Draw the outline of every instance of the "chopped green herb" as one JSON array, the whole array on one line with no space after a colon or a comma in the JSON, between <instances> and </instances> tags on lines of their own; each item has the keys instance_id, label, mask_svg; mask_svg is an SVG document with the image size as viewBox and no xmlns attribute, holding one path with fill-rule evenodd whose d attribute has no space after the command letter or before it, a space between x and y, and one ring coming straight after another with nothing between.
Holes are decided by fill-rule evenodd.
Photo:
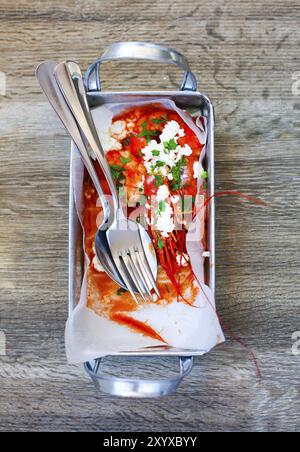
<instances>
[{"instance_id":1,"label":"chopped green herb","mask_svg":"<svg viewBox=\"0 0 300 452\"><path fill-rule=\"evenodd\" d=\"M120 296L124 294L125 292L126 294L126 290L122 288L119 288L117 291L117 295Z\"/></svg>"},{"instance_id":2,"label":"chopped green herb","mask_svg":"<svg viewBox=\"0 0 300 452\"><path fill-rule=\"evenodd\" d=\"M161 167L165 166L165 162L161 161L157 161L156 163L156 167Z\"/></svg>"},{"instance_id":3,"label":"chopped green herb","mask_svg":"<svg viewBox=\"0 0 300 452\"><path fill-rule=\"evenodd\" d=\"M159 131L155 131L147 130L147 122L143 122L142 125L142 133L141 131L138 135L138 137L145 137L147 142L148 143L151 139L152 138L158 135Z\"/></svg>"},{"instance_id":4,"label":"chopped green herb","mask_svg":"<svg viewBox=\"0 0 300 452\"><path fill-rule=\"evenodd\" d=\"M161 213L165 212L167 204L166 201L160 201L158 207L158 212L160 216L161 214Z\"/></svg>"},{"instance_id":5,"label":"chopped green herb","mask_svg":"<svg viewBox=\"0 0 300 452\"><path fill-rule=\"evenodd\" d=\"M144 190L141 186L139 189L140 194L141 192L142 194Z\"/></svg>"},{"instance_id":6,"label":"chopped green herb","mask_svg":"<svg viewBox=\"0 0 300 452\"><path fill-rule=\"evenodd\" d=\"M160 117L162 118L152 118L151 121L155 124L161 124L168 121L168 116L169 115L165 114Z\"/></svg>"},{"instance_id":7,"label":"chopped green herb","mask_svg":"<svg viewBox=\"0 0 300 452\"><path fill-rule=\"evenodd\" d=\"M168 142L164 142L163 144L164 144L165 151L167 151L176 150L177 146L178 146L174 138L172 139Z\"/></svg>"},{"instance_id":8,"label":"chopped green herb","mask_svg":"<svg viewBox=\"0 0 300 452\"><path fill-rule=\"evenodd\" d=\"M171 191L176 191L180 189L181 188L181 184L180 182L176 182L172 181L170 185L171 189Z\"/></svg>"},{"instance_id":9,"label":"chopped green herb","mask_svg":"<svg viewBox=\"0 0 300 452\"><path fill-rule=\"evenodd\" d=\"M171 139L168 144L169 145L169 149L171 150L175 150L177 147L177 141L176 143L175 139Z\"/></svg>"},{"instance_id":10,"label":"chopped green herb","mask_svg":"<svg viewBox=\"0 0 300 452\"><path fill-rule=\"evenodd\" d=\"M174 181L177 182L180 180L180 172L181 168L177 165L174 165L176 166L172 167L171 171Z\"/></svg>"},{"instance_id":11,"label":"chopped green herb","mask_svg":"<svg viewBox=\"0 0 300 452\"><path fill-rule=\"evenodd\" d=\"M123 179L125 177L123 173L125 170L126 169L118 165L111 165L110 167L113 179L116 181Z\"/></svg>"},{"instance_id":12,"label":"chopped green herb","mask_svg":"<svg viewBox=\"0 0 300 452\"><path fill-rule=\"evenodd\" d=\"M159 188L162 184L163 186L164 181L163 177L159 175L156 175L155 178L155 183L156 187L158 187Z\"/></svg>"},{"instance_id":13,"label":"chopped green herb","mask_svg":"<svg viewBox=\"0 0 300 452\"><path fill-rule=\"evenodd\" d=\"M132 160L129 156L128 158L122 156L120 158L121 163L125 165L126 164L130 163Z\"/></svg>"},{"instance_id":14,"label":"chopped green herb","mask_svg":"<svg viewBox=\"0 0 300 452\"><path fill-rule=\"evenodd\" d=\"M158 243L157 244L159 249L162 250L164 247L164 243L163 239L159 237L158 239Z\"/></svg>"},{"instance_id":15,"label":"chopped green herb","mask_svg":"<svg viewBox=\"0 0 300 452\"><path fill-rule=\"evenodd\" d=\"M119 165L112 165L109 167L113 170L120 171L124 171L125 169Z\"/></svg>"},{"instance_id":16,"label":"chopped green herb","mask_svg":"<svg viewBox=\"0 0 300 452\"><path fill-rule=\"evenodd\" d=\"M208 177L208 172L207 171L203 171L201 175L202 180L203 179L207 179Z\"/></svg>"},{"instance_id":17,"label":"chopped green herb","mask_svg":"<svg viewBox=\"0 0 300 452\"><path fill-rule=\"evenodd\" d=\"M157 157L158 156L160 155L160 151L158 150L153 150L152 153L152 155Z\"/></svg>"},{"instance_id":18,"label":"chopped green herb","mask_svg":"<svg viewBox=\"0 0 300 452\"><path fill-rule=\"evenodd\" d=\"M171 171L173 178L174 182L177 183L181 181L181 174L182 170L186 163L186 160L183 158L182 157L178 163L172 167Z\"/></svg>"},{"instance_id":19,"label":"chopped green herb","mask_svg":"<svg viewBox=\"0 0 300 452\"><path fill-rule=\"evenodd\" d=\"M129 146L130 144L130 137L128 137L123 140L123 145L125 146Z\"/></svg>"}]
</instances>

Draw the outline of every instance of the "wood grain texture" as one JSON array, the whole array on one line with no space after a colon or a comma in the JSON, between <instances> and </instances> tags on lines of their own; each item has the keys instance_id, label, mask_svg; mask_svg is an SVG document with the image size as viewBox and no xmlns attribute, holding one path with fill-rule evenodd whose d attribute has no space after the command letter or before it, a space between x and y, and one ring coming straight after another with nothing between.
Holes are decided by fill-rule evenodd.
<instances>
[{"instance_id":1,"label":"wood grain texture","mask_svg":"<svg viewBox=\"0 0 300 452\"><path fill-rule=\"evenodd\" d=\"M300 427L299 413L300 357L292 354L292 334L300 329L299 308L299 247L300 170L299 155L300 121L300 97L292 95L292 75L299 70L300 2L293 0L258 0L172 1L68 0L64 1L0 0L0 70L6 74L7 92L0 100L0 330L6 333L7 355L0 357L0 430L20 431L297 431ZM180 50L187 56L203 90L214 102L216 109L216 162L218 190L235 190L264 199L270 208L263 208L234 197L220 197L217 201L217 297L219 312L225 323L245 340L257 354L264 376L262 384L256 381L254 368L244 349L232 339L195 363L195 370L173 397L154 400L125 400L97 394L80 366L67 366L64 353L64 326L67 314L67 249L69 140L38 87L34 74L35 65L46 59L75 58L84 69L113 41L139 40L163 43ZM157 65L108 64L102 69L106 88L147 89L151 87L177 87L179 73ZM115 373L130 372L134 364L138 375L145 375L145 366L128 358L108 361L107 367ZM174 369L175 363L164 360L162 365L150 359L146 374Z\"/></svg>"}]
</instances>

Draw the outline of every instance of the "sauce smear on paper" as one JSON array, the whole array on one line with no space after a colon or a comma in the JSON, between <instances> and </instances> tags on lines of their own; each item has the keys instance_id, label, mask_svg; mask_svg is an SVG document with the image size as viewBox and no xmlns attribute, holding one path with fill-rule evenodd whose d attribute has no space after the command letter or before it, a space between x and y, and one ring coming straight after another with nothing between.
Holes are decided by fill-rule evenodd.
<instances>
[{"instance_id":1,"label":"sauce smear on paper","mask_svg":"<svg viewBox=\"0 0 300 452\"><path fill-rule=\"evenodd\" d=\"M198 161L202 147L196 135L176 112L154 104L144 107L132 108L114 118L110 137L106 137L111 147L106 154L110 166L117 186L126 192L128 207L128 216L151 218L149 208L145 206L152 195L155 197L161 185L167 186L173 199L189 195L193 199L197 193L197 180L194 176L194 164ZM85 235L85 250L89 260L87 305L95 312L150 338L163 342L163 338L147 324L136 320L130 314L139 308L128 292L122 291L95 263L94 239L98 227L102 221L102 210L92 183L87 173L85 173L84 184L84 202L83 223ZM158 287L162 297L155 303L166 304L176 301L193 305L199 291L199 286L195 279L186 248L186 226L182 224L181 230L175 230L166 237L159 233L150 226L149 231L159 260L158 277ZM157 140L162 133L166 124L176 120L185 135L179 138L177 144L183 147L188 144L192 151L190 156L182 160L182 165L172 170L175 179L171 180L158 174L150 175L145 166L143 150L151 140ZM95 164L105 193L109 195L109 190L97 164ZM203 225L201 238L205 243L205 229ZM205 194L204 182L199 194ZM192 203L191 214L195 214L195 207ZM172 205L175 217L177 207ZM170 152L174 148L171 139ZM166 206L162 203L161 210ZM158 161L158 166L164 166Z\"/></svg>"}]
</instances>

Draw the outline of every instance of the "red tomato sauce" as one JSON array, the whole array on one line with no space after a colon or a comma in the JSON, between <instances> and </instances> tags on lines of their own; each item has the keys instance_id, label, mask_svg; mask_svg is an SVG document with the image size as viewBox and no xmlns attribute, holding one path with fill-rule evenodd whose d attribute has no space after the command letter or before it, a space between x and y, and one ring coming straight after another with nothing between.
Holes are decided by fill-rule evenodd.
<instances>
[{"instance_id":1,"label":"red tomato sauce","mask_svg":"<svg viewBox=\"0 0 300 452\"><path fill-rule=\"evenodd\" d=\"M122 142L122 149L108 151L106 155L109 165L115 169L115 178L119 175L123 186L127 191L127 198L139 201L142 193L147 198L156 193L155 178L147 173L141 151L147 145L147 137L141 136L147 123L147 132L153 140L160 135L167 121L176 120L185 131L185 136L179 139L177 143L183 146L188 143L193 152L186 162L184 173L185 177L183 186L174 191L170 188L171 195L190 195L195 196L197 192L197 181L194 177L193 170L193 165L199 158L202 147L194 133L176 112L163 108L159 105L152 104L144 107L132 108L115 117L113 121L124 121L130 125L130 133ZM157 340L164 341L150 326L134 319L130 314L139 308L128 292L124 292L103 272L96 271L92 263L95 253L93 246L97 227L101 224L102 210L97 200L98 196L87 173L85 173L84 184L84 200L83 223L85 235L85 249L90 261L88 272L88 282L87 305L97 313L106 317L139 333ZM184 266L178 263L175 256L179 253L186 253L186 235L187 231L183 226L182 230L174 231L169 237L165 239L163 248L159 247L157 233L149 228L148 232L151 236L157 253L159 264L157 282L161 297L156 303L165 304L177 301L193 305L199 290L197 285L193 283L195 279L190 263ZM108 194L109 190L98 164L94 164L99 175L104 191ZM128 207L128 216L137 208ZM145 181L141 188L141 180ZM141 207L141 213L146 211ZM117 185L121 182L116 180Z\"/></svg>"}]
</instances>

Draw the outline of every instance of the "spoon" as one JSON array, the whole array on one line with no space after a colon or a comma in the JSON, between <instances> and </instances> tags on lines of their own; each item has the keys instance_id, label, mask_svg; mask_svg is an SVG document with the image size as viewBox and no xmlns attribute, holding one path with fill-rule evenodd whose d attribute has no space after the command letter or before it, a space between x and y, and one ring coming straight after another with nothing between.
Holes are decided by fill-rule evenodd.
<instances>
[{"instance_id":1,"label":"spoon","mask_svg":"<svg viewBox=\"0 0 300 452\"><path fill-rule=\"evenodd\" d=\"M77 124L72 114L67 106L64 98L57 84L54 74L57 63L50 61L46 61L38 66L36 72L36 76L42 89L47 97L50 103L62 122L67 131L70 135L80 153L85 166L93 182L102 204L104 214L104 218L96 237L95 246L97 249L97 256L107 274L119 285L126 290L128 289L115 266L107 239L105 231L110 223L112 222L111 209L103 191L96 172L92 163L91 157L87 150Z\"/></svg>"},{"instance_id":2,"label":"spoon","mask_svg":"<svg viewBox=\"0 0 300 452\"><path fill-rule=\"evenodd\" d=\"M95 127L90 128L90 124L93 120L89 108L87 99L79 100L72 76L76 79L77 86L80 86L79 91L81 97L86 97L83 81L79 67L72 63L71 66L72 74L67 63L59 63L55 69L55 77L62 92L82 132L95 154L107 181L111 192L114 206L114 216L113 223L107 228L105 241L107 240L111 249L115 264L133 298L139 303L134 293L137 287L139 293L145 301L144 293L146 293L152 298L151 290L154 289L159 296L159 292L156 285L157 269L157 260L152 241L149 235L141 225L132 220L125 217L111 172L107 162L106 157L97 133ZM99 241L102 245L102 233L99 237Z\"/></svg>"}]
</instances>

